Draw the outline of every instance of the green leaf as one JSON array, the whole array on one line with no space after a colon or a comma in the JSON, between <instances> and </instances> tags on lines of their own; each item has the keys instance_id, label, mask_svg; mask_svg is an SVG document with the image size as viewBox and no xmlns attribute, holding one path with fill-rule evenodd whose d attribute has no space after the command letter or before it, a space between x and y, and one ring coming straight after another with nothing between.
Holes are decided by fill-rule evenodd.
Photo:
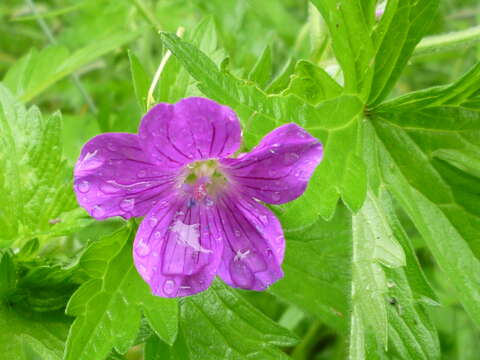
<instances>
[{"instance_id":1,"label":"green leaf","mask_svg":"<svg viewBox=\"0 0 480 360\"><path fill-rule=\"evenodd\" d=\"M6 359L25 360L31 360L33 354L37 356L41 359L58 360L62 359L62 355L64 343L70 322L68 318L59 312L45 313L35 313L0 303L0 327L6 331L0 331L0 348L2 352L2 358Z\"/></svg>"},{"instance_id":2,"label":"green leaf","mask_svg":"<svg viewBox=\"0 0 480 360\"><path fill-rule=\"evenodd\" d=\"M411 219L422 236L438 264L456 290L458 298L475 323L480 327L480 263L475 254L479 249L476 241L480 228L478 207L470 206L476 203L474 189L478 189L478 182L467 175L433 159L428 154L441 144L448 144L450 148L470 146L478 146L478 131L471 131L467 133L421 129L406 130L378 120L373 122L375 131L368 140L377 143L381 180L391 191Z\"/></svg>"},{"instance_id":3,"label":"green leaf","mask_svg":"<svg viewBox=\"0 0 480 360\"><path fill-rule=\"evenodd\" d=\"M384 13L378 26L372 35L377 49L375 57L375 71L372 83L372 88L368 102L371 106L378 104L386 98L394 86L401 74L416 46L420 41L424 34L428 31L434 17L433 15L438 7L439 0L426 0L422 1L412 0L389 0Z\"/></svg>"},{"instance_id":4,"label":"green leaf","mask_svg":"<svg viewBox=\"0 0 480 360\"><path fill-rule=\"evenodd\" d=\"M102 240L102 245L93 244L93 250L87 251L85 255L88 260L83 265L93 278L81 286L71 298L67 307L67 314L77 316L70 330L65 353L65 360L73 359L77 360L105 358L114 347L119 353L125 353L134 343L140 324L142 312L158 336L170 344L174 341L177 331L177 304L175 299L168 299L157 297L151 294L147 284L140 278L133 264L131 240L134 232L129 228L125 228ZM103 267L103 272L96 271ZM111 249L119 249L112 253Z\"/></svg>"},{"instance_id":5,"label":"green leaf","mask_svg":"<svg viewBox=\"0 0 480 360\"><path fill-rule=\"evenodd\" d=\"M158 85L157 98L159 102L162 101L173 103L178 101L187 96L192 96L197 95L198 91L194 85L193 80L185 69L176 58L170 58L165 67ZM186 31L185 38L211 57L218 63L224 56L223 52L217 49L218 40L213 17L207 16L190 32Z\"/></svg>"},{"instance_id":6,"label":"green leaf","mask_svg":"<svg viewBox=\"0 0 480 360\"><path fill-rule=\"evenodd\" d=\"M447 105L458 105L475 110L475 106L471 107L467 105L469 100L474 99L475 95L480 88L480 61L458 80L451 84L443 86L438 86L413 92L388 101L380 105L374 109L375 112L382 113L412 111L418 111L428 107Z\"/></svg>"},{"instance_id":7,"label":"green leaf","mask_svg":"<svg viewBox=\"0 0 480 360\"><path fill-rule=\"evenodd\" d=\"M260 88L264 89L267 85L271 78L272 74L272 51L270 47L266 46L261 55L258 59L248 76L248 80L255 82Z\"/></svg>"},{"instance_id":8,"label":"green leaf","mask_svg":"<svg viewBox=\"0 0 480 360\"><path fill-rule=\"evenodd\" d=\"M296 64L295 73L292 77L290 85L281 95L295 94L310 104L315 105L324 100L326 100L340 96L343 90L341 86L334 80L321 68L310 62L302 60Z\"/></svg>"},{"instance_id":9,"label":"green leaf","mask_svg":"<svg viewBox=\"0 0 480 360\"><path fill-rule=\"evenodd\" d=\"M147 96L150 84L150 80L143 66L140 61L135 54L128 50L128 54L130 65L130 69L132 77L133 85L136 98L140 108L143 115L147 110Z\"/></svg>"},{"instance_id":10,"label":"green leaf","mask_svg":"<svg viewBox=\"0 0 480 360\"><path fill-rule=\"evenodd\" d=\"M16 101L12 95L4 86L0 84L0 133L2 133L2 145L0 149L0 191L2 195L0 199L0 226L2 230L0 237L0 246L6 246L12 244L16 239L20 242L36 237L42 240L52 236L58 236L53 229L57 225L63 221L64 217L69 217L69 226L58 233L65 234L86 224L82 220L86 216L84 212L76 212L74 217L67 216L71 210L77 207L73 194L69 170L62 159L61 152L61 115L57 113L44 119L35 106L27 110L23 105Z\"/></svg>"},{"instance_id":11,"label":"green leaf","mask_svg":"<svg viewBox=\"0 0 480 360\"><path fill-rule=\"evenodd\" d=\"M366 99L369 93L373 74L373 67L374 47L370 36L371 26L368 22L369 18L365 16L363 6L364 0L313 0L312 2L319 10L328 26L332 42L332 46L337 60L343 71L346 92L351 93L360 94L362 99Z\"/></svg>"},{"instance_id":12,"label":"green leaf","mask_svg":"<svg viewBox=\"0 0 480 360\"><path fill-rule=\"evenodd\" d=\"M370 191L361 211L353 218L353 237L352 320L350 346L350 357L356 359L368 358L394 352L401 354L402 358L429 359L440 359L439 343L436 331L423 305L418 301L424 293L430 295L432 291L424 277L405 232L397 219L388 193L383 189L377 197ZM391 349L387 348L390 342Z\"/></svg>"},{"instance_id":13,"label":"green leaf","mask_svg":"<svg viewBox=\"0 0 480 360\"><path fill-rule=\"evenodd\" d=\"M315 223L300 230L286 232L287 245L285 257L282 267L286 276L280 281L271 286L268 291L284 300L297 306L309 314L318 318L342 333L346 333L348 325L348 316L349 310L347 292L348 294L351 278L351 216L345 207L339 206L333 218L328 222L317 217Z\"/></svg>"},{"instance_id":14,"label":"green leaf","mask_svg":"<svg viewBox=\"0 0 480 360\"><path fill-rule=\"evenodd\" d=\"M131 31L127 32L120 32L92 42L83 48L77 50L71 54L64 46L56 46L44 49L40 52L32 51L12 66L5 76L4 81L6 86L15 93L16 97L25 102L30 101L52 85L67 76L89 63L106 54L128 43L138 37L142 31Z\"/></svg>"},{"instance_id":15,"label":"green leaf","mask_svg":"<svg viewBox=\"0 0 480 360\"><path fill-rule=\"evenodd\" d=\"M16 273L15 266L12 260L11 254L7 251L3 252L0 252L0 301L6 298L13 293L16 285Z\"/></svg>"},{"instance_id":16,"label":"green leaf","mask_svg":"<svg viewBox=\"0 0 480 360\"><path fill-rule=\"evenodd\" d=\"M460 170L467 173L480 178L480 153L472 150L466 150L444 149L439 149L432 152L432 155L439 159L440 159L449 163Z\"/></svg>"},{"instance_id":17,"label":"green leaf","mask_svg":"<svg viewBox=\"0 0 480 360\"><path fill-rule=\"evenodd\" d=\"M296 342L296 338L288 331L282 328L262 314L233 290L219 281L215 281L208 290L195 296L184 298L181 302L181 330L184 342L192 359L200 359L205 358L222 360L227 358L238 359L288 359L287 355L275 346L293 346Z\"/></svg>"}]
</instances>

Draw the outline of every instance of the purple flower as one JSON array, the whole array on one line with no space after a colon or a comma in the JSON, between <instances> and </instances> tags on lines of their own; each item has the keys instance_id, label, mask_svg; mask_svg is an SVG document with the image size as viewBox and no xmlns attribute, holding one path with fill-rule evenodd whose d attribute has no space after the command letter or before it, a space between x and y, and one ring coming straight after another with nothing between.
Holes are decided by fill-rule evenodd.
<instances>
[{"instance_id":1,"label":"purple flower","mask_svg":"<svg viewBox=\"0 0 480 360\"><path fill-rule=\"evenodd\" d=\"M217 274L230 286L261 291L283 276L281 265L284 255L285 241L280 223L273 213L257 200L272 204L281 204L294 200L305 191L308 181L323 155L322 144L295 124L286 124L269 133L252 151L235 158L230 157L240 148L241 134L239 120L231 109L206 98L187 98L175 104L159 103L145 115L141 123L138 135L126 133L107 133L96 136L84 146L75 168L75 190L78 201L93 217L99 220L115 216L130 217L145 216L137 232L134 244L134 262L139 273L150 286L154 294L165 297L187 296L205 290Z\"/></svg>"}]
</instances>

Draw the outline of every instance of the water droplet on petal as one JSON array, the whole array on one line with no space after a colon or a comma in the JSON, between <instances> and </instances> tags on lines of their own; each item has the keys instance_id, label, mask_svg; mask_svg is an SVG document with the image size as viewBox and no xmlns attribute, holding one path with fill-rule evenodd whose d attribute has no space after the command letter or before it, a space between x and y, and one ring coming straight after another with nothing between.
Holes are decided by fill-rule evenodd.
<instances>
[{"instance_id":1,"label":"water droplet on petal","mask_svg":"<svg viewBox=\"0 0 480 360\"><path fill-rule=\"evenodd\" d=\"M105 212L103 208L99 205L95 205L92 211L92 216L96 218L101 217L105 214Z\"/></svg>"},{"instance_id":2,"label":"water droplet on petal","mask_svg":"<svg viewBox=\"0 0 480 360\"><path fill-rule=\"evenodd\" d=\"M90 185L88 181L81 181L77 186L78 191L82 193L85 193L89 191L90 189Z\"/></svg>"},{"instance_id":3,"label":"water droplet on petal","mask_svg":"<svg viewBox=\"0 0 480 360\"><path fill-rule=\"evenodd\" d=\"M299 156L297 153L293 153L293 152L291 153L286 153L284 156L284 164L287 165L291 165L295 163L299 158Z\"/></svg>"},{"instance_id":4,"label":"water droplet on petal","mask_svg":"<svg viewBox=\"0 0 480 360\"><path fill-rule=\"evenodd\" d=\"M149 225L152 227L153 227L158 223L158 219L155 217L153 216L149 218L148 221Z\"/></svg>"},{"instance_id":5,"label":"water droplet on petal","mask_svg":"<svg viewBox=\"0 0 480 360\"><path fill-rule=\"evenodd\" d=\"M128 212L134 209L135 201L132 197L131 199L123 199L120 204L120 207L123 211Z\"/></svg>"},{"instance_id":6,"label":"water droplet on petal","mask_svg":"<svg viewBox=\"0 0 480 360\"><path fill-rule=\"evenodd\" d=\"M172 279L164 281L163 290L166 294L170 295L174 292L175 288L175 284L174 280L170 280Z\"/></svg>"},{"instance_id":7,"label":"water droplet on petal","mask_svg":"<svg viewBox=\"0 0 480 360\"><path fill-rule=\"evenodd\" d=\"M233 258L230 262L229 270L232 280L234 284L241 288L248 289L252 288L254 281L254 276L252 272L243 261L236 261Z\"/></svg>"},{"instance_id":8,"label":"water droplet on petal","mask_svg":"<svg viewBox=\"0 0 480 360\"><path fill-rule=\"evenodd\" d=\"M272 193L272 200L275 201L279 201L281 198L281 194L279 192L276 192Z\"/></svg>"},{"instance_id":9,"label":"water droplet on petal","mask_svg":"<svg viewBox=\"0 0 480 360\"><path fill-rule=\"evenodd\" d=\"M146 256L150 253L151 249L151 248L146 239L142 237L139 241L134 244L136 253L140 256Z\"/></svg>"}]
</instances>

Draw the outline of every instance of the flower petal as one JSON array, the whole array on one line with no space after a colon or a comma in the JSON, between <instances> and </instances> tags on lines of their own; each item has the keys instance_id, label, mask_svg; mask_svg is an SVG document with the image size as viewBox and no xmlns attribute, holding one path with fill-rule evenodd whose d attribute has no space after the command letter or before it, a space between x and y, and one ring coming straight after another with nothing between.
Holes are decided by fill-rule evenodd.
<instances>
[{"instance_id":1,"label":"flower petal","mask_svg":"<svg viewBox=\"0 0 480 360\"><path fill-rule=\"evenodd\" d=\"M271 204L280 204L294 200L304 193L310 178L323 156L323 149L321 143L296 124L286 124L269 133L252 151L236 159L225 159L221 161L225 171L234 183L248 195Z\"/></svg>"},{"instance_id":2,"label":"flower petal","mask_svg":"<svg viewBox=\"0 0 480 360\"><path fill-rule=\"evenodd\" d=\"M99 220L114 216L121 216L127 219L134 216L145 216L155 204L171 193L174 183L175 172L169 172L150 162L140 146L138 136L134 134L122 133L109 133L99 135L91 139L83 148L74 169L74 188L79 204L89 212L91 216Z\"/></svg>"},{"instance_id":3,"label":"flower petal","mask_svg":"<svg viewBox=\"0 0 480 360\"><path fill-rule=\"evenodd\" d=\"M178 167L195 160L224 157L232 154L239 148L241 133L239 120L234 112L228 107L219 104L211 100L197 97L192 97L181 100L175 104L160 103L150 110L143 118L139 130L139 135L142 140L142 145L147 153L151 154L154 162L170 167Z\"/></svg>"},{"instance_id":4,"label":"flower petal","mask_svg":"<svg viewBox=\"0 0 480 360\"><path fill-rule=\"evenodd\" d=\"M139 273L150 286L154 294L163 297L175 297L191 295L207 289L215 276L221 258L223 245L218 228L217 214L214 206L205 206L179 199L172 199L167 206L161 205L157 206L145 217L138 230L134 244L134 262Z\"/></svg>"},{"instance_id":5,"label":"flower petal","mask_svg":"<svg viewBox=\"0 0 480 360\"><path fill-rule=\"evenodd\" d=\"M280 266L283 260L285 247L285 242L282 229L278 220L272 212L264 206L256 201L243 196L230 194L223 196L217 206L221 223L221 229L224 234L224 248L221 264L217 274L230 286L246 289L261 291L279 279L283 277L283 272Z\"/></svg>"}]
</instances>

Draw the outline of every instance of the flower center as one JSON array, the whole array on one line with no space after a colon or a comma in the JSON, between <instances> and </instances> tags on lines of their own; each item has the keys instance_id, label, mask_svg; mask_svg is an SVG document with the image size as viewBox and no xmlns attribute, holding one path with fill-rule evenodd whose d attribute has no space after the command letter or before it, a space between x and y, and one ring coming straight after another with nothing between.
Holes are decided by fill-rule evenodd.
<instances>
[{"instance_id":1,"label":"flower center","mask_svg":"<svg viewBox=\"0 0 480 360\"><path fill-rule=\"evenodd\" d=\"M186 195L191 197L191 202L206 202L210 201L217 195L220 190L224 189L227 183L227 179L220 169L219 164L217 160L205 160L201 161L196 161L191 163L186 166L180 180L180 188L184 191Z\"/></svg>"}]
</instances>

